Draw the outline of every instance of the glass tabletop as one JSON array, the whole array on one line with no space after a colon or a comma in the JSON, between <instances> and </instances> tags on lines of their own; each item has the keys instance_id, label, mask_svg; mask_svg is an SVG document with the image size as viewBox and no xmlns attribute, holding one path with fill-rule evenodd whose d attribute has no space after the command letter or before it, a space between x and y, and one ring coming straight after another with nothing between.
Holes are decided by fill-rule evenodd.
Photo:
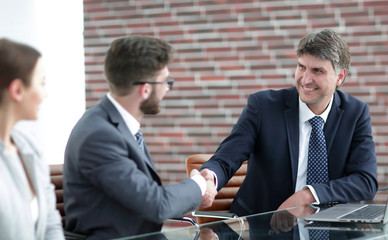
<instances>
[{"instance_id":1,"label":"glass tabletop","mask_svg":"<svg viewBox=\"0 0 388 240\"><path fill-rule=\"evenodd\" d=\"M380 224L342 223L329 223L307 222L303 219L316 212L318 208L310 206L301 206L283 210L261 213L244 217L236 218L203 224L196 226L183 227L164 229L160 232L122 238L119 240L128 240L132 239L143 240L159 240L163 239L174 240L185 240L202 239L206 240L221 239L236 240L241 239L338 239L388 239L388 225ZM378 194L372 202L377 203L386 203L381 201L382 198L386 199L386 195L382 196ZM318 238L313 238L308 236L314 236L314 234L319 234Z\"/></svg>"}]
</instances>

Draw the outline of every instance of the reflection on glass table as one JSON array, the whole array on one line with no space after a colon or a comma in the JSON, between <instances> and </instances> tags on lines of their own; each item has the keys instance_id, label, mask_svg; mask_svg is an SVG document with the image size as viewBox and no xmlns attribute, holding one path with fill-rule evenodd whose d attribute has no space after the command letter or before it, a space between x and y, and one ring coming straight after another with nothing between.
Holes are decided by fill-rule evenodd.
<instances>
[{"instance_id":1,"label":"reflection on glass table","mask_svg":"<svg viewBox=\"0 0 388 240\"><path fill-rule=\"evenodd\" d=\"M388 231L383 224L367 224L345 223L331 223L305 222L303 218L316 212L318 209L308 206L302 206L283 210L257 214L244 217L203 224L198 227L193 226L180 228L170 229L157 233L148 234L119 239L124 240L134 239L141 240L159 240L163 239L174 240L186 240L199 239L203 240L224 239L238 240L239 239L342 239L388 239ZM317 234L317 238L312 237Z\"/></svg>"}]
</instances>

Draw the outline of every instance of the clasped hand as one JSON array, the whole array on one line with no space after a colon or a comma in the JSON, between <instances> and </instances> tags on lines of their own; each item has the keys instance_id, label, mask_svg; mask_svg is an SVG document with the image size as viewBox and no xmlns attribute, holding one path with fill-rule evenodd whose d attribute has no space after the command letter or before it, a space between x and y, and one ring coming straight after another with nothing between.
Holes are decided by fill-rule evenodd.
<instances>
[{"instance_id":1,"label":"clasped hand","mask_svg":"<svg viewBox=\"0 0 388 240\"><path fill-rule=\"evenodd\" d=\"M190 176L192 176L196 174L201 174L201 175L206 181L206 191L204 195L202 197L202 201L200 207L205 208L210 207L212 204L214 200L217 193L216 187L215 184L214 177L211 171L207 169L205 169L200 172L198 170L194 169L193 169L190 174Z\"/></svg>"}]
</instances>

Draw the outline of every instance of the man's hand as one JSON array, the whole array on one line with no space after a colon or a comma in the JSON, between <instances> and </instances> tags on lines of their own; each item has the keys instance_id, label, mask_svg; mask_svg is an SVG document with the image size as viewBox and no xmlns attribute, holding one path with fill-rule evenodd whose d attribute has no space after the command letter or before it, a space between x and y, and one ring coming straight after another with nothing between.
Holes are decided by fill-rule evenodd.
<instances>
[{"instance_id":1,"label":"man's hand","mask_svg":"<svg viewBox=\"0 0 388 240\"><path fill-rule=\"evenodd\" d=\"M214 181L208 180L206 180L207 186L206 192L204 196L202 198L201 206L202 208L206 208L211 206L214 200L217 193L217 191L215 187Z\"/></svg>"},{"instance_id":2,"label":"man's hand","mask_svg":"<svg viewBox=\"0 0 388 240\"><path fill-rule=\"evenodd\" d=\"M193 169L190 173L190 177L193 177L195 175L200 175L200 173L197 169Z\"/></svg>"},{"instance_id":3,"label":"man's hand","mask_svg":"<svg viewBox=\"0 0 388 240\"><path fill-rule=\"evenodd\" d=\"M314 208L308 205L304 205L306 206L302 206L285 210L275 212L272 216L270 224L273 231L277 234L281 232L287 232L291 230L297 223L297 218L302 218L302 219L316 212L317 209Z\"/></svg>"},{"instance_id":4,"label":"man's hand","mask_svg":"<svg viewBox=\"0 0 388 240\"><path fill-rule=\"evenodd\" d=\"M293 207L298 206L302 206L307 205L316 201L313 195L309 189L304 189L295 193L282 203L278 209L278 210Z\"/></svg>"},{"instance_id":5,"label":"man's hand","mask_svg":"<svg viewBox=\"0 0 388 240\"><path fill-rule=\"evenodd\" d=\"M205 194L202 198L202 200L201 207L205 208L211 206L214 200L217 193L214 177L213 173L208 169L204 169L201 171L201 175L205 178L207 185L207 189Z\"/></svg>"},{"instance_id":6,"label":"man's hand","mask_svg":"<svg viewBox=\"0 0 388 240\"><path fill-rule=\"evenodd\" d=\"M297 223L297 218L303 218L315 212L316 210L306 205L316 201L313 195L309 189L304 189L295 193L282 203L278 209L279 210L291 208L286 211L281 211L277 212L272 216L270 225L273 231L278 234L280 232L287 232L291 230ZM300 208L294 208L292 207L301 206Z\"/></svg>"},{"instance_id":7,"label":"man's hand","mask_svg":"<svg viewBox=\"0 0 388 240\"><path fill-rule=\"evenodd\" d=\"M206 191L204 195L202 197L202 201L200 206L203 208L206 208L211 206L215 198L215 196L217 193L217 192L214 181L214 177L211 171L207 169L205 169L200 173L197 169L193 169L190 173L190 177L192 177L195 175L200 175L205 179L206 183Z\"/></svg>"},{"instance_id":8,"label":"man's hand","mask_svg":"<svg viewBox=\"0 0 388 240\"><path fill-rule=\"evenodd\" d=\"M273 214L271 218L270 225L275 234L279 234L281 232L287 232L291 230L297 223L297 218L288 211L286 210L281 210L283 211L278 211Z\"/></svg>"},{"instance_id":9,"label":"man's hand","mask_svg":"<svg viewBox=\"0 0 388 240\"><path fill-rule=\"evenodd\" d=\"M204 227L206 228L201 228L200 233L200 240L216 240L220 239L218 237L211 228Z\"/></svg>"},{"instance_id":10,"label":"man's hand","mask_svg":"<svg viewBox=\"0 0 388 240\"><path fill-rule=\"evenodd\" d=\"M210 180L214 182L214 176L212 172L213 171L211 171L208 169L203 169L200 173L205 179L206 180Z\"/></svg>"}]
</instances>

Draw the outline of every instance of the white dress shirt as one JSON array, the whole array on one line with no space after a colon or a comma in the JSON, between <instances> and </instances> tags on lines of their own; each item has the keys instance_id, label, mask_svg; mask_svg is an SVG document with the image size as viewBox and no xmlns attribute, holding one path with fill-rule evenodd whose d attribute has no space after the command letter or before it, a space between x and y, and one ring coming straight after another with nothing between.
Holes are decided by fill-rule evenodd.
<instances>
[{"instance_id":1,"label":"white dress shirt","mask_svg":"<svg viewBox=\"0 0 388 240\"><path fill-rule=\"evenodd\" d=\"M316 116L320 116L324 121L323 128L325 124L327 119L327 118L332 106L333 95L326 110L320 115L315 115L299 97L299 150L298 167L296 184L295 191L296 192L305 188L309 188L313 195L316 201L312 204L319 204L320 202L315 190L311 185L306 185L307 174L308 154L308 149L310 136L312 128L308 120ZM212 171L215 178L215 184L218 188L218 178L214 172Z\"/></svg>"},{"instance_id":2,"label":"white dress shirt","mask_svg":"<svg viewBox=\"0 0 388 240\"><path fill-rule=\"evenodd\" d=\"M135 135L138 131L140 128L140 123L126 110L112 97L110 93L109 94L108 92L107 97L112 103L118 111L121 116L124 120L124 121L131 133L135 139L136 141L136 137ZM206 180L200 175L194 175L194 176L190 178L195 181L197 183L201 190L202 196L205 194L206 190Z\"/></svg>"},{"instance_id":3,"label":"white dress shirt","mask_svg":"<svg viewBox=\"0 0 388 240\"><path fill-rule=\"evenodd\" d=\"M112 97L110 93L109 94L108 92L107 97L112 103L118 111L121 116L124 120L124 121L134 138L136 141L136 137L135 135L138 131L140 128L140 123L126 110Z\"/></svg>"},{"instance_id":4,"label":"white dress shirt","mask_svg":"<svg viewBox=\"0 0 388 240\"><path fill-rule=\"evenodd\" d=\"M296 192L306 187L308 187L312 193L316 201L314 204L319 204L320 202L318 197L313 187L309 185L306 186L307 173L308 159L308 149L311 132L312 128L308 120L316 116L320 116L324 121L323 128L325 124L332 105L333 95L326 110L320 115L316 115L310 110L306 104L302 102L299 97L299 150L298 167L296 184L295 191Z\"/></svg>"}]
</instances>

